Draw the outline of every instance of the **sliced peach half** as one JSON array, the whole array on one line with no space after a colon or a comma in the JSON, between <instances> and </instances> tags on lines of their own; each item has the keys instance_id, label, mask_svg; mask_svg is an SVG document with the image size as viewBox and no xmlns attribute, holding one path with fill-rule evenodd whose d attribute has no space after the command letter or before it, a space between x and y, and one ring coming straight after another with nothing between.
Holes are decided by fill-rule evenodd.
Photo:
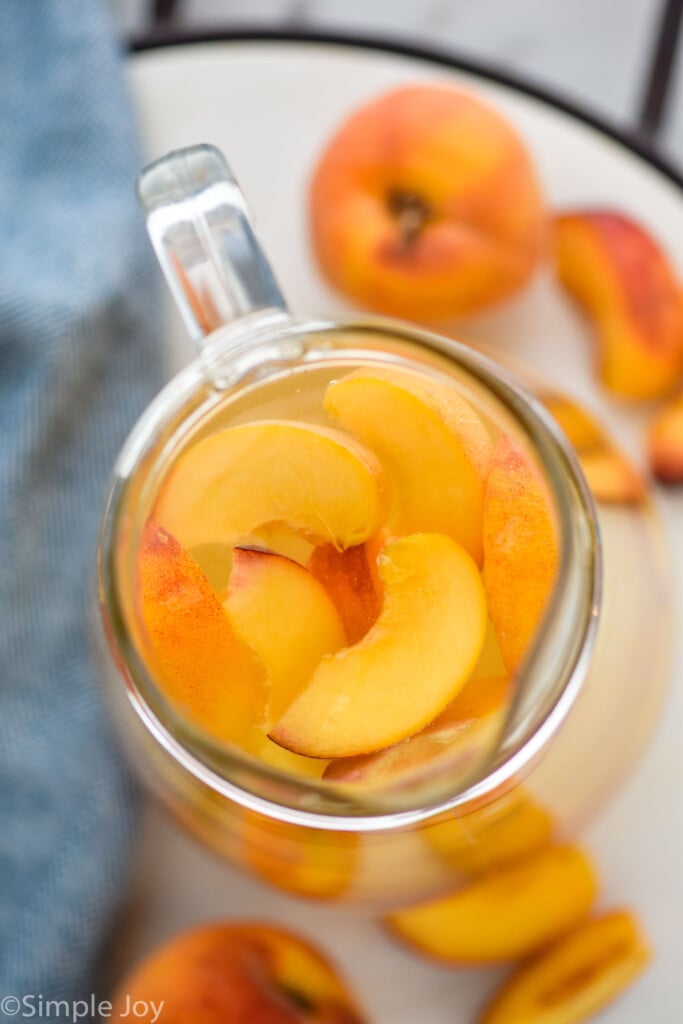
<instances>
[{"instance_id":1,"label":"sliced peach half","mask_svg":"<svg viewBox=\"0 0 683 1024\"><path fill-rule=\"evenodd\" d=\"M298 753L325 758L344 757L372 752L393 744L425 727L455 696L472 673L483 644L487 618L484 591L476 565L465 550L448 537L438 534L416 534L386 545L378 558L378 570L384 593L383 611L369 633L358 644L323 658L304 691L294 701L269 735L279 744Z\"/></svg>"},{"instance_id":2,"label":"sliced peach half","mask_svg":"<svg viewBox=\"0 0 683 1024\"><path fill-rule=\"evenodd\" d=\"M634 505L643 502L646 496L645 484L641 475L611 439L604 428L582 405L564 395L550 394L541 397L544 403L562 429L575 450L588 484L597 502L604 504Z\"/></svg>"},{"instance_id":3,"label":"sliced peach half","mask_svg":"<svg viewBox=\"0 0 683 1024\"><path fill-rule=\"evenodd\" d=\"M596 894L596 883L592 866L584 853L572 847L550 847L535 856L516 862L480 878L450 896L393 913L388 919L389 929L419 952L442 961L457 963L492 963L514 960L536 951L578 925L588 914Z\"/></svg>"},{"instance_id":4,"label":"sliced peach half","mask_svg":"<svg viewBox=\"0 0 683 1024\"><path fill-rule=\"evenodd\" d=\"M650 425L648 435L648 452L651 469L656 478L662 483L669 485L683 485L683 393L667 402L655 415Z\"/></svg>"},{"instance_id":5,"label":"sliced peach half","mask_svg":"<svg viewBox=\"0 0 683 1024\"><path fill-rule=\"evenodd\" d=\"M549 843L553 830L553 824L550 814L519 788L514 791L466 814L454 815L423 830L424 838L437 853L459 874L467 876L481 875L538 852Z\"/></svg>"},{"instance_id":6,"label":"sliced peach half","mask_svg":"<svg viewBox=\"0 0 683 1024\"><path fill-rule=\"evenodd\" d=\"M334 604L344 627L347 643L354 644L364 637L378 617L382 606L381 587L376 564L377 555L384 542L381 534L365 543L340 551L331 544L322 545L314 548L308 563L309 571L322 583Z\"/></svg>"},{"instance_id":7,"label":"sliced peach half","mask_svg":"<svg viewBox=\"0 0 683 1024\"><path fill-rule=\"evenodd\" d=\"M325 396L325 408L334 419L376 454L386 471L392 486L393 504L388 526L394 537L420 531L444 533L463 545L479 564L482 556L482 508L483 488L491 450L491 443L484 424L467 402L454 389L398 370L375 368L355 372L330 385Z\"/></svg>"},{"instance_id":8,"label":"sliced peach half","mask_svg":"<svg viewBox=\"0 0 683 1024\"><path fill-rule=\"evenodd\" d=\"M215 738L244 744L256 724L264 719L266 701L265 672L249 647L237 635L226 612L197 563L171 534L153 521L148 521L141 538L137 566L137 591L138 605L160 688L180 711Z\"/></svg>"},{"instance_id":9,"label":"sliced peach half","mask_svg":"<svg viewBox=\"0 0 683 1024\"><path fill-rule=\"evenodd\" d=\"M495 678L470 680L456 697L434 721L419 733L393 746L372 754L332 761L323 775L328 780L379 785L399 781L408 773L436 771L447 767L451 771L457 766L463 772L492 748L503 722L504 712L510 689L510 679L504 676Z\"/></svg>"},{"instance_id":10,"label":"sliced peach half","mask_svg":"<svg viewBox=\"0 0 683 1024\"><path fill-rule=\"evenodd\" d=\"M555 259L559 280L588 317L594 329L599 353L598 364L600 378L607 389L625 399L642 400L666 395L678 381L683 363L683 308L675 270L657 242L645 229L630 218L612 210L576 210L564 213L555 219Z\"/></svg>"},{"instance_id":11,"label":"sliced peach half","mask_svg":"<svg viewBox=\"0 0 683 1024\"><path fill-rule=\"evenodd\" d=\"M498 442L492 460L485 494L483 514L484 579L490 614L508 673L514 673L524 658L538 629L556 577L558 558L558 539L547 496L541 480L529 458L505 434Z\"/></svg>"},{"instance_id":12,"label":"sliced peach half","mask_svg":"<svg viewBox=\"0 0 683 1024\"><path fill-rule=\"evenodd\" d=\"M560 941L517 970L494 998L481 1017L480 1024L582 1024L616 999L644 970L651 958L651 951L636 919L627 911L614 911L583 924Z\"/></svg>"},{"instance_id":13,"label":"sliced peach half","mask_svg":"<svg viewBox=\"0 0 683 1024\"><path fill-rule=\"evenodd\" d=\"M290 559L262 550L250 548L236 548L233 553L231 574L224 606L237 633L254 651L267 670L269 683L268 688L267 717L269 721L277 721L305 685L323 656L340 650L345 644L344 630L333 603L322 584L307 570Z\"/></svg>"},{"instance_id":14,"label":"sliced peach half","mask_svg":"<svg viewBox=\"0 0 683 1024\"><path fill-rule=\"evenodd\" d=\"M231 542L269 523L285 523L317 543L329 542L341 548L361 543L377 532L386 515L385 480L376 457L351 438L332 429L286 421L261 421L225 429L201 439L179 458L162 489L155 509L156 520L188 547L213 542Z\"/></svg>"}]
</instances>

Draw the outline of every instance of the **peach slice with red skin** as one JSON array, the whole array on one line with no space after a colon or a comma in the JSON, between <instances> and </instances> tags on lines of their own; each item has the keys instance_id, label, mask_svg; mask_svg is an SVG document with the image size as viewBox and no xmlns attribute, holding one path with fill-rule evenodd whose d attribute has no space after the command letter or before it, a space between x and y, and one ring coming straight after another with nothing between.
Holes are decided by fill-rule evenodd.
<instances>
[{"instance_id":1,"label":"peach slice with red skin","mask_svg":"<svg viewBox=\"0 0 683 1024\"><path fill-rule=\"evenodd\" d=\"M479 1024L582 1024L615 1000L643 971L651 959L650 949L638 923L630 912L621 910L609 913L585 923L530 961L521 966L503 986L480 1017Z\"/></svg>"},{"instance_id":2,"label":"peach slice with red skin","mask_svg":"<svg viewBox=\"0 0 683 1024\"><path fill-rule=\"evenodd\" d=\"M644 502L646 495L645 483L641 475L613 442L599 422L580 404L564 395L548 394L540 397L570 441L577 455L587 482L596 500L603 504L635 505Z\"/></svg>"},{"instance_id":3,"label":"peach slice with red skin","mask_svg":"<svg viewBox=\"0 0 683 1024\"><path fill-rule=\"evenodd\" d=\"M648 453L650 465L654 475L661 483L669 485L683 485L683 393L667 402L655 415L650 424L648 434Z\"/></svg>"},{"instance_id":4,"label":"peach slice with red skin","mask_svg":"<svg viewBox=\"0 0 683 1024\"><path fill-rule=\"evenodd\" d=\"M236 632L253 650L268 672L267 719L276 722L305 685L323 656L336 652L345 645L344 631L332 601L321 583L303 567L282 556L254 548L236 548L233 553L231 574L224 606Z\"/></svg>"},{"instance_id":5,"label":"peach slice with red skin","mask_svg":"<svg viewBox=\"0 0 683 1024\"><path fill-rule=\"evenodd\" d=\"M596 895L596 884L593 869L587 857L577 848L556 846L547 848L533 856L517 861L479 878L449 896L393 913L387 920L391 931L421 953L444 962L481 964L511 961L530 954L557 939L586 918Z\"/></svg>"},{"instance_id":6,"label":"peach slice with red skin","mask_svg":"<svg viewBox=\"0 0 683 1024\"><path fill-rule=\"evenodd\" d=\"M309 571L325 588L336 608L343 625L347 642L350 646L363 638L378 618L382 605L381 586L376 567L376 556L385 540L372 539L364 544L355 546L342 551L329 544L316 547L311 554L308 564Z\"/></svg>"},{"instance_id":7,"label":"peach slice with red skin","mask_svg":"<svg viewBox=\"0 0 683 1024\"><path fill-rule=\"evenodd\" d=\"M177 708L216 739L245 745L256 723L263 721L266 699L265 672L249 648L237 635L226 612L197 563L170 533L151 519L145 526L140 542L137 564L137 601L159 686Z\"/></svg>"},{"instance_id":8,"label":"peach slice with red skin","mask_svg":"<svg viewBox=\"0 0 683 1024\"><path fill-rule=\"evenodd\" d=\"M342 549L358 544L375 534L385 519L387 499L383 475L375 456L352 438L329 428L275 419L231 427L202 438L180 456L164 484L156 504L155 518L187 547L216 542L232 543L269 523L284 523L317 543L331 542Z\"/></svg>"},{"instance_id":9,"label":"peach slice with red skin","mask_svg":"<svg viewBox=\"0 0 683 1024\"><path fill-rule=\"evenodd\" d=\"M438 381L396 369L375 367L351 373L328 387L324 404L331 417L352 434L378 457L391 483L393 501L387 528L396 537L420 531L446 534L464 546L479 564L482 556L482 497L492 445L484 424L468 403L454 389Z\"/></svg>"},{"instance_id":10,"label":"peach slice with red skin","mask_svg":"<svg viewBox=\"0 0 683 1024\"><path fill-rule=\"evenodd\" d=\"M580 210L562 213L555 221L555 259L559 280L589 318L595 331L600 379L608 390L625 399L644 400L668 394L679 379L683 363L683 305L676 275L666 255L656 241L644 228L628 217L612 210Z\"/></svg>"},{"instance_id":11,"label":"peach slice with red skin","mask_svg":"<svg viewBox=\"0 0 683 1024\"><path fill-rule=\"evenodd\" d=\"M309 756L329 758L351 756L377 751L417 732L440 713L466 683L481 651L487 624L486 602L479 572L468 553L447 536L425 533L406 537L385 546L378 559L378 569L384 592L383 611L367 635L357 644L322 659L306 687L271 731L271 738L288 749Z\"/></svg>"},{"instance_id":12,"label":"peach slice with red skin","mask_svg":"<svg viewBox=\"0 0 683 1024\"><path fill-rule=\"evenodd\" d=\"M472 94L441 84L420 84L398 88L361 106L338 129L319 160L310 185L310 214L313 248L323 274L334 287L366 308L412 320L437 322L477 311L514 293L528 281L545 247L546 223L541 193L531 160L518 133L497 111Z\"/></svg>"},{"instance_id":13,"label":"peach slice with red skin","mask_svg":"<svg viewBox=\"0 0 683 1024\"><path fill-rule=\"evenodd\" d=\"M558 539L549 504L541 479L530 460L507 436L502 435L493 454L484 500L483 518L484 580L490 613L507 671L513 674L522 662L538 629L556 577L558 558Z\"/></svg>"},{"instance_id":14,"label":"peach slice with red skin","mask_svg":"<svg viewBox=\"0 0 683 1024\"><path fill-rule=\"evenodd\" d=\"M178 935L154 951L122 981L113 999L111 1019L118 1022L131 1020L131 1007L136 1007L135 1019L144 1024L166 1020L175 1024L346 1024L362 1024L366 1019L334 966L308 941L281 928L266 923L234 921L203 926Z\"/></svg>"},{"instance_id":15,"label":"peach slice with red skin","mask_svg":"<svg viewBox=\"0 0 683 1024\"><path fill-rule=\"evenodd\" d=\"M463 771L492 747L502 726L504 712L510 689L510 680L506 676L489 679L472 679L438 717L419 733L393 746L372 754L332 761L324 773L324 778L330 781L360 783L376 785L400 781L408 772L413 780L417 772L431 772L447 768L451 772L456 762Z\"/></svg>"}]
</instances>

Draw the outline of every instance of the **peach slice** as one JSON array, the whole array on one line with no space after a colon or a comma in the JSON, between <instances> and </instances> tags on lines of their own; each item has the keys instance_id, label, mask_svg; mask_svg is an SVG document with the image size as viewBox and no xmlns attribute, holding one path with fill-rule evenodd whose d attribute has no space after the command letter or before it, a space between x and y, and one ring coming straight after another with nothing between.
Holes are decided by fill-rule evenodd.
<instances>
[{"instance_id":1,"label":"peach slice","mask_svg":"<svg viewBox=\"0 0 683 1024\"><path fill-rule=\"evenodd\" d=\"M314 548L308 563L308 570L322 583L334 604L344 627L347 643L354 644L364 637L379 616L382 603L381 588L376 565L376 557L384 542L373 539L362 545L358 545L339 552L331 543Z\"/></svg>"},{"instance_id":2,"label":"peach slice","mask_svg":"<svg viewBox=\"0 0 683 1024\"><path fill-rule=\"evenodd\" d=\"M254 734L249 745L249 751L266 765L285 773L313 779L321 779L329 762L323 759L305 757L289 751L270 740L265 729L257 729Z\"/></svg>"},{"instance_id":3,"label":"peach slice","mask_svg":"<svg viewBox=\"0 0 683 1024\"><path fill-rule=\"evenodd\" d=\"M538 629L555 580L558 560L558 541L555 527L541 480L530 461L507 436L502 436L494 452L484 499L483 520L484 580L490 613L507 671L514 674L524 658Z\"/></svg>"},{"instance_id":4,"label":"peach slice","mask_svg":"<svg viewBox=\"0 0 683 1024\"><path fill-rule=\"evenodd\" d=\"M662 483L672 485L683 484L683 393L668 402L658 411L651 422L648 434L648 455L653 474Z\"/></svg>"},{"instance_id":5,"label":"peach slice","mask_svg":"<svg viewBox=\"0 0 683 1024\"><path fill-rule=\"evenodd\" d=\"M322 659L309 683L269 734L277 743L297 753L327 758L352 756L371 752L393 744L423 728L451 701L470 676L483 645L487 619L484 591L477 568L466 551L449 538L438 534L416 534L386 545L378 558L378 569L384 590L384 605L380 617L365 638L357 644Z\"/></svg>"},{"instance_id":6,"label":"peach slice","mask_svg":"<svg viewBox=\"0 0 683 1024\"><path fill-rule=\"evenodd\" d=\"M286 421L261 421L229 428L203 438L181 456L170 473L157 502L155 514L159 523L175 535L186 547L215 542L232 542L268 523L285 523L318 543L330 542L343 549L365 541L379 529L385 519L386 505L383 476L375 456L352 439L332 429Z\"/></svg>"},{"instance_id":7,"label":"peach slice","mask_svg":"<svg viewBox=\"0 0 683 1024\"><path fill-rule=\"evenodd\" d=\"M344 630L331 599L320 582L296 562L270 552L251 548L236 548L233 553L232 570L224 606L237 633L253 650L269 672L267 715L269 721L277 721L305 685L323 656L337 651L345 645Z\"/></svg>"},{"instance_id":8,"label":"peach slice","mask_svg":"<svg viewBox=\"0 0 683 1024\"><path fill-rule=\"evenodd\" d=\"M324 773L324 778L332 781L362 783L377 785L399 781L407 772L413 777L418 770L436 771L442 768L452 771L456 763L463 772L492 747L502 726L507 699L510 691L510 680L506 676L489 679L474 679L469 681L455 698L435 720L419 733L393 746L372 754L332 761Z\"/></svg>"},{"instance_id":9,"label":"peach slice","mask_svg":"<svg viewBox=\"0 0 683 1024\"><path fill-rule=\"evenodd\" d=\"M239 639L226 612L197 563L170 533L150 519L141 536L137 567L137 596L139 609L161 688L178 709L215 738L244 744L256 723L263 720L266 698L264 670L246 644Z\"/></svg>"},{"instance_id":10,"label":"peach slice","mask_svg":"<svg viewBox=\"0 0 683 1024\"><path fill-rule=\"evenodd\" d=\"M599 349L599 373L604 386L621 398L641 400L662 396L670 391L679 378L683 362L683 308L676 275L666 255L651 235L631 219L614 211L580 210L563 213L555 219L555 256L559 280L589 317L594 327Z\"/></svg>"},{"instance_id":11,"label":"peach slice","mask_svg":"<svg viewBox=\"0 0 683 1024\"><path fill-rule=\"evenodd\" d=\"M542 396L542 400L560 426L575 449L588 484L599 503L629 505L642 503L646 496L645 484L642 477L622 452L617 448L601 425L586 409L574 400L562 395L549 394Z\"/></svg>"},{"instance_id":12,"label":"peach slice","mask_svg":"<svg viewBox=\"0 0 683 1024\"><path fill-rule=\"evenodd\" d=\"M596 883L592 867L586 855L573 847L550 847L536 855L509 865L474 881L450 896L393 913L388 919L390 929L419 952L440 960L455 963L492 963L514 960L534 952L576 926L587 916L596 894Z\"/></svg>"},{"instance_id":13,"label":"peach slice","mask_svg":"<svg viewBox=\"0 0 683 1024\"><path fill-rule=\"evenodd\" d=\"M178 935L153 952L122 981L113 1000L111 1019L116 1022L136 1020L146 1024L168 1021L174 1024L345 1024L362 1024L365 1019L337 970L321 952L303 938L270 924L236 921L199 927Z\"/></svg>"},{"instance_id":14,"label":"peach slice","mask_svg":"<svg viewBox=\"0 0 683 1024\"><path fill-rule=\"evenodd\" d=\"M373 368L352 373L328 387L324 404L329 414L377 455L392 484L393 506L388 526L394 537L423 531L447 534L463 545L479 564L482 554L482 507L483 489L492 447L486 428L469 404L453 389L399 370Z\"/></svg>"},{"instance_id":15,"label":"peach slice","mask_svg":"<svg viewBox=\"0 0 683 1024\"><path fill-rule=\"evenodd\" d=\"M480 1017L481 1024L581 1024L612 1002L641 974L651 958L650 949L634 916L626 911L616 911L585 923L548 950L520 968L503 987Z\"/></svg>"},{"instance_id":16,"label":"peach slice","mask_svg":"<svg viewBox=\"0 0 683 1024\"><path fill-rule=\"evenodd\" d=\"M537 853L548 844L553 832L553 823L549 814L522 791L518 789L466 814L455 815L430 826L423 831L424 838L437 853L461 875L476 876L498 869L505 865Z\"/></svg>"},{"instance_id":17,"label":"peach slice","mask_svg":"<svg viewBox=\"0 0 683 1024\"><path fill-rule=\"evenodd\" d=\"M321 156L310 186L310 214L313 246L321 269L331 284L366 308L409 319L435 322L471 313L499 301L521 288L532 274L545 247L546 223L541 193L530 157L515 129L497 111L476 96L444 84L424 83L397 88L359 107L339 129Z\"/></svg>"},{"instance_id":18,"label":"peach slice","mask_svg":"<svg viewBox=\"0 0 683 1024\"><path fill-rule=\"evenodd\" d=\"M267 819L250 811L245 817L243 828L243 841L246 861L251 869L264 881L280 889L315 900L336 900L344 896L353 883L359 863L359 837L356 833L315 829Z\"/></svg>"}]
</instances>

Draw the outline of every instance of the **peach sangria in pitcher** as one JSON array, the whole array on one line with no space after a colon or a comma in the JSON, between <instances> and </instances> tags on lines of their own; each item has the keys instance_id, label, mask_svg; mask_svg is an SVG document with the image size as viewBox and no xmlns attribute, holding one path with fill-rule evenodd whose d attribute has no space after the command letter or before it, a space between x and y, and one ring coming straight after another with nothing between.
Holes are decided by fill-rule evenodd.
<instances>
[{"instance_id":1,"label":"peach sangria in pitcher","mask_svg":"<svg viewBox=\"0 0 683 1024\"><path fill-rule=\"evenodd\" d=\"M233 862L273 884L305 896L385 909L436 896L493 870L544 856L540 885L574 877L579 894L585 873L566 845L622 779L652 730L665 677L669 645L669 590L654 513L646 502L626 509L595 508L575 456L541 403L498 365L452 340L390 320L307 321L290 314L254 235L242 195L219 152L206 145L166 155L142 173L140 191L155 249L199 355L174 379L138 422L119 458L103 523L99 557L101 621L108 643L107 678L122 733L149 785L193 833Z\"/></svg>"}]
</instances>

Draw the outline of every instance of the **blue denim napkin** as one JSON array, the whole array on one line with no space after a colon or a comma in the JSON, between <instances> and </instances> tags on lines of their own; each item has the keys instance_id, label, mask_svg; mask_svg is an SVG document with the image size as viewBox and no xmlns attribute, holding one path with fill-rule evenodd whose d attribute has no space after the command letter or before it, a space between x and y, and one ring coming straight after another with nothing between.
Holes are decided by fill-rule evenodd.
<instances>
[{"instance_id":1,"label":"blue denim napkin","mask_svg":"<svg viewBox=\"0 0 683 1024\"><path fill-rule=\"evenodd\" d=\"M140 162L121 58L105 0L3 0L0 9L0 996L76 999L92 991L95 969L121 896L129 860L134 813L131 786L112 741L90 661L87 636L97 527L108 475L119 445L160 381L156 272L133 189ZM11 1003L0 1009L0 1020L20 1020Z\"/></svg>"}]
</instances>

